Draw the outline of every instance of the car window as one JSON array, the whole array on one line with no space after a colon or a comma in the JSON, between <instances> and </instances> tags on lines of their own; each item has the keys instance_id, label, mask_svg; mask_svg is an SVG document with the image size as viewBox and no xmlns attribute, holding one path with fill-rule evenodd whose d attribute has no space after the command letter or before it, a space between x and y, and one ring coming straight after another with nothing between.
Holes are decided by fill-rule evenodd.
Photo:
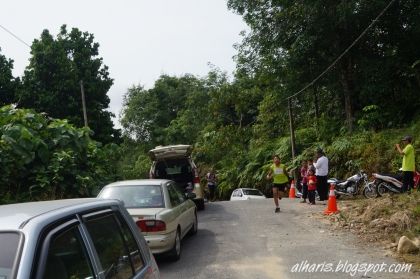
<instances>
[{"instance_id":1,"label":"car window","mask_svg":"<svg viewBox=\"0 0 420 279\"><path fill-rule=\"evenodd\" d=\"M130 185L126 186L122 186L108 187L104 188L98 196L98 197L102 198L113 199L117 199L123 201L126 208L164 208L164 202L163 197L162 190L160 185Z\"/></svg>"},{"instance_id":2,"label":"car window","mask_svg":"<svg viewBox=\"0 0 420 279\"><path fill-rule=\"evenodd\" d=\"M141 250L138 245L130 229L125 221L124 221L121 216L120 221L122 230L125 242L127 243L127 247L129 251L130 257L136 272L140 270L145 266L144 261L142 257Z\"/></svg>"},{"instance_id":3,"label":"car window","mask_svg":"<svg viewBox=\"0 0 420 279\"><path fill-rule=\"evenodd\" d=\"M245 195L252 195L259 196L263 196L263 195L259 190L253 189L245 189L247 190L243 190Z\"/></svg>"},{"instance_id":4,"label":"car window","mask_svg":"<svg viewBox=\"0 0 420 279\"><path fill-rule=\"evenodd\" d=\"M59 279L88 278L92 278L93 274L89 260L84 248L81 236L77 226L74 226L53 236L49 244L48 254L44 274L41 278L46 279Z\"/></svg>"},{"instance_id":5,"label":"car window","mask_svg":"<svg viewBox=\"0 0 420 279\"><path fill-rule=\"evenodd\" d=\"M232 194L232 197L236 197L237 193L237 190L234 190Z\"/></svg>"},{"instance_id":6,"label":"car window","mask_svg":"<svg viewBox=\"0 0 420 279\"><path fill-rule=\"evenodd\" d=\"M110 214L102 216L94 217L86 221L86 226L93 242L102 266L104 275L106 279L122 279L131 278L133 275L133 270L126 244L123 240L120 228L113 214Z\"/></svg>"},{"instance_id":7,"label":"car window","mask_svg":"<svg viewBox=\"0 0 420 279\"><path fill-rule=\"evenodd\" d=\"M178 196L178 198L181 204L182 203L186 201L186 199L185 194L178 188L180 187L174 187L175 190Z\"/></svg>"},{"instance_id":8,"label":"car window","mask_svg":"<svg viewBox=\"0 0 420 279\"><path fill-rule=\"evenodd\" d=\"M166 177L170 177L174 175L185 174L190 174L192 173L192 169L189 161L185 159L168 159L161 161L157 162L156 167L157 176L162 178ZM158 174L160 173L161 175Z\"/></svg>"},{"instance_id":9,"label":"car window","mask_svg":"<svg viewBox=\"0 0 420 279\"><path fill-rule=\"evenodd\" d=\"M173 184L168 184L167 187L168 192L172 207L175 207L181 203L177 192Z\"/></svg>"},{"instance_id":10,"label":"car window","mask_svg":"<svg viewBox=\"0 0 420 279\"><path fill-rule=\"evenodd\" d=\"M12 269L18 252L19 244L21 237L18 233L8 232L0 233L0 252L1 250L0 257L0 278L10 278L12 273Z\"/></svg>"}]
</instances>

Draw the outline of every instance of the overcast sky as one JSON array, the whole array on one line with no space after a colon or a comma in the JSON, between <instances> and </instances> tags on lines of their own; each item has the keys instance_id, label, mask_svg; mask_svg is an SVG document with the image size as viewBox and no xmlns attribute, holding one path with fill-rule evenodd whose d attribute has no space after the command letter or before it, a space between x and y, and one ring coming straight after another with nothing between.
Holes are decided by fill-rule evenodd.
<instances>
[{"instance_id":1,"label":"overcast sky","mask_svg":"<svg viewBox=\"0 0 420 279\"><path fill-rule=\"evenodd\" d=\"M208 62L229 73L233 71L235 67L232 57L236 53L232 45L241 41L239 33L247 28L241 18L227 9L226 0L124 0L120 1L78 0L67 1L51 0L15 0L11 1L2 1L0 24L14 33L30 45L35 38L39 38L43 29L47 29L56 36L62 24L67 24L68 28L75 27L94 34L96 42L100 44L99 51L115 83L108 94L111 100L110 108L117 116L122 106L122 98L128 87L139 84L149 88L153 86L154 82L161 74L180 75L187 73L203 76L209 71ZM30 49L0 28L0 45L3 55L14 60L14 76L21 76L30 56Z\"/></svg>"}]
</instances>

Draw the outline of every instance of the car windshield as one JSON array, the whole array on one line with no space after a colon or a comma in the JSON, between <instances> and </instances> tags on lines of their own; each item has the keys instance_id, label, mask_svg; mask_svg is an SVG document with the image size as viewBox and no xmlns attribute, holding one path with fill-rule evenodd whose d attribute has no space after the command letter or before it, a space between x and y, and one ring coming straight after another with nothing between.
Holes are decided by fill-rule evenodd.
<instances>
[{"instance_id":1,"label":"car windshield","mask_svg":"<svg viewBox=\"0 0 420 279\"><path fill-rule=\"evenodd\" d=\"M161 186L157 185L131 185L129 186L125 186L107 187L100 193L98 197L102 198L113 199L117 199L123 201L126 208L164 208L164 203L162 193Z\"/></svg>"},{"instance_id":2,"label":"car windshield","mask_svg":"<svg viewBox=\"0 0 420 279\"><path fill-rule=\"evenodd\" d=\"M11 278L12 273L12 269L14 265L18 251L21 236L17 233L9 232L0 232L0 252L1 250L0 257L0 278Z\"/></svg>"},{"instance_id":3,"label":"car windshield","mask_svg":"<svg viewBox=\"0 0 420 279\"><path fill-rule=\"evenodd\" d=\"M244 196L245 195L250 195L259 196L263 196L263 195L259 190L253 189L243 189Z\"/></svg>"}]
</instances>

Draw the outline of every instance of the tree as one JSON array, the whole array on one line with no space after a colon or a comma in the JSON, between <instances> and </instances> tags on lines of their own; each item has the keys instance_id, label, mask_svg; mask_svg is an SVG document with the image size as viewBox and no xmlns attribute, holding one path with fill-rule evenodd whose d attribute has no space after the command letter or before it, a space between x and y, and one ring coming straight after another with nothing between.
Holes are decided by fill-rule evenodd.
<instances>
[{"instance_id":1,"label":"tree","mask_svg":"<svg viewBox=\"0 0 420 279\"><path fill-rule=\"evenodd\" d=\"M0 107L0 173L0 203L19 202L31 200L38 200L83 197L88 197L96 194L101 186L118 179L115 162L109 162L109 158L118 158L120 149L114 144L103 146L90 138L89 128L77 128L69 124L67 120L53 119L29 109L17 109L12 106Z\"/></svg>"},{"instance_id":2,"label":"tree","mask_svg":"<svg viewBox=\"0 0 420 279\"><path fill-rule=\"evenodd\" d=\"M56 118L65 118L77 126L84 126L80 88L80 81L82 80L85 88L87 109L88 124L94 133L93 138L105 143L114 141L119 138L119 132L113 128L112 118L113 114L107 110L110 102L107 93L114 81L109 77L108 67L103 64L103 59L99 57L99 44L94 41L94 35L75 28L68 32L65 24L63 25L56 39L47 30L43 31L40 38L35 40L32 45L30 63L26 69L23 78L23 88L19 92L19 107L33 108L41 112L45 112L50 116Z\"/></svg>"},{"instance_id":3,"label":"tree","mask_svg":"<svg viewBox=\"0 0 420 279\"><path fill-rule=\"evenodd\" d=\"M228 6L242 16L251 29L238 48L239 52L237 58L239 70L260 79L267 79L277 83L284 95L290 95L303 87L319 74L353 42L389 2L388 0L366 1L351 0L330 1L294 1L286 0L276 1L228 0ZM336 109L335 115L342 115L347 123L348 130L352 130L354 119L365 106L377 104L383 109L395 110L396 106L401 111L404 103L409 105L416 104L415 93L419 88L415 83L410 67L418 55L417 47L420 41L420 21L418 15L420 11L420 3L416 1L396 1L377 23L339 62L330 72L317 82L314 91L321 106L321 111L326 111L325 105L333 103L340 109ZM394 125L412 117L413 109L398 116L398 120L392 119ZM308 111L308 104L303 104L304 111ZM379 87L380 92L371 92ZM405 92L402 96L394 92ZM315 101L316 112L318 106Z\"/></svg>"},{"instance_id":4,"label":"tree","mask_svg":"<svg viewBox=\"0 0 420 279\"><path fill-rule=\"evenodd\" d=\"M195 114L198 110L207 106L201 102L206 102L206 92L201 81L197 78L191 75L185 75L181 77L171 77L163 74L155 83L153 88L146 90L140 86L136 86L129 88L127 94L125 95L121 121L125 134L134 138L142 142L151 143L152 145L174 143L192 143L198 130L192 126L201 124L199 120L206 115L205 113Z\"/></svg>"},{"instance_id":5,"label":"tree","mask_svg":"<svg viewBox=\"0 0 420 279\"><path fill-rule=\"evenodd\" d=\"M13 65L13 60L7 58L0 53L0 106L7 104L10 104L15 101L15 96L16 90L19 84L19 79L14 78L12 73ZM0 50L1 53L1 47Z\"/></svg>"}]
</instances>

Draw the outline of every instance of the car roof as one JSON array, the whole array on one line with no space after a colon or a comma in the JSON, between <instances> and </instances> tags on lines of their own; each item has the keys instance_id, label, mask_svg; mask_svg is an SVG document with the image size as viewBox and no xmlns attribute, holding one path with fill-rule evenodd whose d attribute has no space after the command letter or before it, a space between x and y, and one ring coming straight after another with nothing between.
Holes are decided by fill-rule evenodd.
<instances>
[{"instance_id":1,"label":"car roof","mask_svg":"<svg viewBox=\"0 0 420 279\"><path fill-rule=\"evenodd\" d=\"M261 191L259 189L253 188L238 188L235 190L256 190Z\"/></svg>"},{"instance_id":2,"label":"car roof","mask_svg":"<svg viewBox=\"0 0 420 279\"><path fill-rule=\"evenodd\" d=\"M164 179L139 179L135 180L127 180L119 181L106 185L105 187L125 186L156 186L161 185L167 182L170 182L170 180Z\"/></svg>"},{"instance_id":3,"label":"car roof","mask_svg":"<svg viewBox=\"0 0 420 279\"><path fill-rule=\"evenodd\" d=\"M60 211L60 214L67 212L72 213L76 211L82 211L93 207L111 205L116 205L121 202L114 200L105 200L93 198L84 198L82 199L70 199L60 200L44 201L21 203L5 205L0 205L0 226L1 230L18 230L31 220L41 216L53 213L55 211Z\"/></svg>"}]
</instances>

